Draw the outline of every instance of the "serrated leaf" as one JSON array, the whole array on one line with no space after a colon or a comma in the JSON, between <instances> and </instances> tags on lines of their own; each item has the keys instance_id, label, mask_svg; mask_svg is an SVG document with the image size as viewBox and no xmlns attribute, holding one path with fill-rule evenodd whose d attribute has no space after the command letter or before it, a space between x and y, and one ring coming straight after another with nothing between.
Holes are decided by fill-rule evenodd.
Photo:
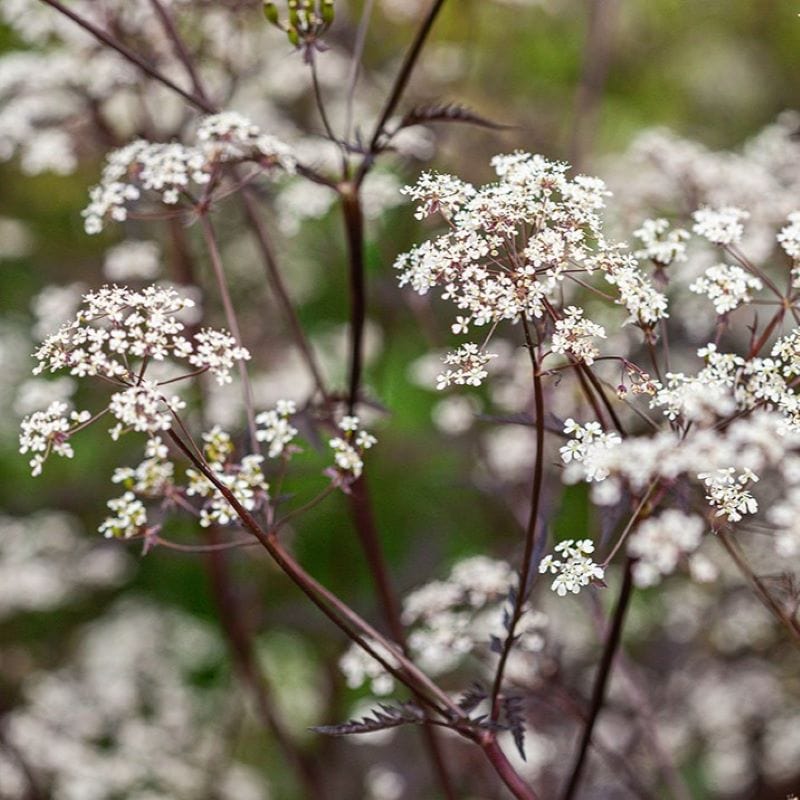
<instances>
[{"instance_id":1,"label":"serrated leaf","mask_svg":"<svg viewBox=\"0 0 800 800\"><path fill-rule=\"evenodd\" d=\"M508 696L502 699L502 707L508 730L512 733L513 739L519 753L522 759L526 761L525 747L524 749L525 727L523 704L523 698L518 696Z\"/></svg>"},{"instance_id":2,"label":"serrated leaf","mask_svg":"<svg viewBox=\"0 0 800 800\"><path fill-rule=\"evenodd\" d=\"M317 733L333 736L341 736L370 733L410 724L423 724L425 717L424 713L420 707L410 701L398 705L380 704L378 709L371 710L369 714L360 719L355 719L342 723L334 725L315 726L310 729Z\"/></svg>"},{"instance_id":3,"label":"serrated leaf","mask_svg":"<svg viewBox=\"0 0 800 800\"><path fill-rule=\"evenodd\" d=\"M464 712L469 713L475 709L480 703L488 697L488 693L484 687L478 682L474 682L461 696L458 701L458 705Z\"/></svg>"},{"instance_id":4,"label":"serrated leaf","mask_svg":"<svg viewBox=\"0 0 800 800\"><path fill-rule=\"evenodd\" d=\"M477 114L467 107L454 103L427 104L416 106L406 113L398 126L398 130L413 125L437 122L451 122L464 123L494 130L505 130L514 126L497 123Z\"/></svg>"}]
</instances>

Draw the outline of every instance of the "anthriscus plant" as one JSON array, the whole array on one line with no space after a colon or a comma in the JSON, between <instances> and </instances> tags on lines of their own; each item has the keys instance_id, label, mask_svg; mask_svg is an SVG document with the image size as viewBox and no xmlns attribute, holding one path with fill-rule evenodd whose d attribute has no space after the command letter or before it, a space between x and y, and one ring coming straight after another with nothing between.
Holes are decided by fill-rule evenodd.
<instances>
[{"instance_id":1,"label":"anthriscus plant","mask_svg":"<svg viewBox=\"0 0 800 800\"><path fill-rule=\"evenodd\" d=\"M406 777L378 761L368 764L369 797L691 797L684 769L691 739L705 737L710 754L727 725L728 753L748 753L750 739L765 743L764 767L775 782L797 776L799 715L795 687L767 671L746 673L764 707L692 716L679 703L698 704L689 684L714 685L714 676L691 658L684 676L650 696L635 657L624 645L627 621L644 639L664 636L646 606L662 609L663 629L676 635L657 657L673 662L708 620L711 639L729 656L756 642L774 654L800 642L800 591L791 566L800 554L800 160L794 117L784 116L735 155L721 156L655 131L615 163L607 182L530 151L503 151L474 172L486 177L483 185L407 163L433 146L425 125L476 125L493 132L499 125L457 104L411 105L406 98L445 0L435 0L418 13L417 29L382 94L358 79L369 40L370 0L350 26L333 0L250 3L0 1L4 19L29 46L17 66L0 57L0 90L19 104L0 113L0 157L19 156L23 170L72 173L91 142L107 151L83 213L85 233L126 239L107 253L105 285L76 287L34 352L34 374L68 381L40 409L25 408L18 447L37 477L57 458L74 458L90 427L128 458L108 476L114 491L99 529L105 538L139 542L152 559L171 549L208 559L221 627L238 674L260 718L293 771L298 797L342 797L276 708L281 686L271 684L239 596L226 551L261 550L339 633L331 667L351 690L376 699L337 721L324 708L314 709L314 736L364 736L370 742L403 727L417 727L428 765L406 787ZM366 380L372 295L368 292L369 247L393 253L395 314L415 314L432 351L420 354L408 374L438 396L433 420L455 442L473 431L474 487L505 506L496 522L508 543L403 577L401 596L385 553L372 493L381 476L381 437L394 437L391 401ZM349 303L344 339L328 350L310 335L294 294L292 249L306 220L338 213L346 247L346 274L330 279ZM364 598L331 591L300 562L290 530L299 519L319 519L331 497L344 500L370 576L377 613L362 610ZM238 224L262 266L275 313L254 313L246 278L220 232ZM7 737L24 767L22 780L71 786L49 754L28 746L24 717L15 720ZM181 619L122 604L98 635L120 636L128 613L140 628L157 624L172 632ZM264 343L279 329L294 360L275 369L282 393L265 400ZM764 614L731 646L724 629L748 588L748 614ZM396 227L417 222L411 248L398 247L392 226L373 222L409 199L416 209L391 212ZM80 669L64 678L79 695L85 675L97 668L90 649ZM172 673L142 672L164 703ZM582 503L585 520L565 533L559 516ZM164 241L174 262L170 281L156 281ZM308 99L307 133L290 120L290 109ZM192 725L200 711L181 693L179 718ZM188 777L184 787L158 789L180 798L198 790ZM402 189L398 158L418 176ZM39 725L47 695L32 693ZM779 731L798 721L790 747ZM425 503L437 506L436 485L426 489ZM321 530L335 548L343 533ZM150 649L130 648L149 665Z\"/></svg>"}]
</instances>

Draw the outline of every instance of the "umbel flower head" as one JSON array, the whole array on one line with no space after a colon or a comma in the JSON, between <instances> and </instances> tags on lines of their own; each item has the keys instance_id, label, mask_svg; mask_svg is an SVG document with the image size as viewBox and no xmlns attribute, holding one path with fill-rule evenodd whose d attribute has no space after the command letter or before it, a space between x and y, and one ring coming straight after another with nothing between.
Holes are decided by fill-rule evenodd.
<instances>
[{"instance_id":1,"label":"umbel flower head","mask_svg":"<svg viewBox=\"0 0 800 800\"><path fill-rule=\"evenodd\" d=\"M136 291L114 284L86 294L76 316L44 341L33 356L38 361L33 373L68 371L74 377L96 377L115 388L106 408L94 417L87 411L71 411L64 402L53 403L46 411L34 413L23 420L20 438L20 451L35 453L30 465L34 474L39 474L44 461L50 452L71 458L73 451L67 440L76 432L108 412L118 421L110 432L114 439L130 429L152 434L172 428L173 415L185 405L178 396L165 393L164 386L208 372L222 385L231 381L231 370L236 362L249 359L249 353L226 331L207 328L196 333L191 341L182 335L184 327L176 315L194 304L171 288L152 286ZM168 363L175 368L175 376L157 381L148 376L147 369L157 362Z\"/></svg>"},{"instance_id":2,"label":"umbel flower head","mask_svg":"<svg viewBox=\"0 0 800 800\"><path fill-rule=\"evenodd\" d=\"M90 203L83 212L86 233L93 234L100 233L108 219L119 222L128 219L129 206L149 194L165 205L174 206L183 198L194 204L200 202L200 192L204 195L211 191L223 165L251 162L264 170L294 171L296 162L288 146L275 137L264 133L243 116L234 112L225 112L204 118L198 129L194 146L176 142L158 143L138 140L110 153L107 157L100 184L90 189Z\"/></svg>"},{"instance_id":3,"label":"umbel flower head","mask_svg":"<svg viewBox=\"0 0 800 800\"><path fill-rule=\"evenodd\" d=\"M599 354L591 339L605 337L604 329L584 316L584 310L571 305L564 316L559 297L576 275L600 271L617 292L616 302L626 308L631 322L649 328L666 316L667 299L655 289L639 268L635 257L604 239L601 215L608 192L600 179L581 175L567 177L568 165L539 156L520 152L491 159L498 181L477 188L451 175L423 174L416 185L403 190L418 204L416 216L419 220L437 213L445 219L450 230L398 257L395 263L401 286L408 284L421 295L438 286L444 299L452 301L460 312L452 329L455 334L467 334L471 326L491 328L485 345L465 344L444 361L451 368L439 378L439 389L454 383L478 386L487 375L483 367L492 356L483 349L500 322L548 318L555 330L552 351L590 364Z\"/></svg>"}]
</instances>

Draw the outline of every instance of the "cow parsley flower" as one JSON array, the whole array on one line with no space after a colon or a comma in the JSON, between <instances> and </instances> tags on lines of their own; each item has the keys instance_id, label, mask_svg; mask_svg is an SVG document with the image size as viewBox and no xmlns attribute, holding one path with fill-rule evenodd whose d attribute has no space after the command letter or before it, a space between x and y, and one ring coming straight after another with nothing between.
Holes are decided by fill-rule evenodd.
<instances>
[{"instance_id":1,"label":"cow parsley flower","mask_svg":"<svg viewBox=\"0 0 800 800\"><path fill-rule=\"evenodd\" d=\"M172 428L174 414L185 406L179 395L163 393L164 385L188 379L200 372L210 372L221 385L231 380L230 372L236 362L249 359L249 352L224 330L202 329L190 341L182 335L184 325L177 316L194 304L171 287L151 286L139 290L113 285L87 293L74 318L45 339L33 356L38 361L33 374L66 370L74 377L97 377L118 389L110 396L107 409L119 422L111 431L114 440L127 431L157 433ZM23 421L20 442L21 452L33 451L37 454L31 463L34 474L39 474L44 459L52 452L69 457L73 450L66 440L92 418L89 412L72 413L68 419L66 405L52 403L46 412L37 412ZM166 364L158 382L149 377L148 369L157 361ZM174 377L163 376L171 370L176 371Z\"/></svg>"},{"instance_id":2,"label":"cow parsley flower","mask_svg":"<svg viewBox=\"0 0 800 800\"><path fill-rule=\"evenodd\" d=\"M24 455L30 451L34 454L29 463L34 477L40 475L44 462L51 452L66 458L72 458L75 452L68 440L70 436L82 427L91 417L90 411L70 411L68 404L62 401L53 401L45 411L38 411L24 418L21 424L19 440L20 445L19 452Z\"/></svg>"},{"instance_id":3,"label":"cow parsley flower","mask_svg":"<svg viewBox=\"0 0 800 800\"><path fill-rule=\"evenodd\" d=\"M686 242L690 236L688 232L681 228L670 229L670 225L667 219L663 218L645 219L640 227L632 235L642 243L642 247L634 253L636 258L650 260L660 267L669 267L672 263L686 261Z\"/></svg>"},{"instance_id":4,"label":"cow parsley flower","mask_svg":"<svg viewBox=\"0 0 800 800\"><path fill-rule=\"evenodd\" d=\"M703 275L689 286L690 291L705 295L713 302L717 314L721 315L731 312L741 305L752 301L751 291L760 291L763 287L761 280L738 266L721 263L708 268Z\"/></svg>"},{"instance_id":5,"label":"cow parsley flower","mask_svg":"<svg viewBox=\"0 0 800 800\"><path fill-rule=\"evenodd\" d=\"M600 325L584 318L584 310L573 305L565 309L563 318L556 321L555 326L555 331L552 338L552 352L562 354L568 354L590 366L600 353L592 340L594 338L606 339L605 329Z\"/></svg>"},{"instance_id":6,"label":"cow parsley flower","mask_svg":"<svg viewBox=\"0 0 800 800\"><path fill-rule=\"evenodd\" d=\"M346 481L352 479L358 479L362 474L364 465L363 458L364 452L376 444L377 440L374 436L361 429L359 418L354 416L344 416L339 424L342 435L329 439L329 445L334 451L335 468L331 471L336 481Z\"/></svg>"},{"instance_id":7,"label":"cow parsley flower","mask_svg":"<svg viewBox=\"0 0 800 800\"><path fill-rule=\"evenodd\" d=\"M745 514L755 514L758 509L758 502L747 488L748 484L758 482L759 478L752 470L746 468L738 475L734 467L728 467L719 469L709 473L701 473L696 476L706 485L706 499L712 507L717 509L716 516L724 516L728 522L736 522L741 520Z\"/></svg>"},{"instance_id":8,"label":"cow parsley flower","mask_svg":"<svg viewBox=\"0 0 800 800\"><path fill-rule=\"evenodd\" d=\"M800 259L800 211L794 211L788 215L788 224L781 229L777 235L777 240L787 255L794 260Z\"/></svg>"},{"instance_id":9,"label":"cow parsley flower","mask_svg":"<svg viewBox=\"0 0 800 800\"><path fill-rule=\"evenodd\" d=\"M443 360L444 364L455 369L448 369L436 377L436 389L441 390L453 385L467 385L475 387L480 386L488 375L486 368L487 364L497 356L491 353L481 350L477 344L471 343L466 343L453 352L447 354Z\"/></svg>"},{"instance_id":10,"label":"cow parsley flower","mask_svg":"<svg viewBox=\"0 0 800 800\"><path fill-rule=\"evenodd\" d=\"M494 157L491 162L499 180L478 188L450 176L424 173L416 185L404 191L418 203L418 219L439 212L449 224L449 231L400 255L395 262L401 287L407 284L421 295L438 286L444 299L452 301L459 312L451 329L457 334L466 333L473 327L494 326L501 322L541 318L550 304L558 304L560 286L575 273L601 271L618 292L620 304L626 307L633 321L648 326L666 316L666 298L651 285L632 256L603 238L601 214L609 193L600 179L579 175L569 178L567 164L550 161L539 155L520 152ZM485 377L485 357L476 344L467 344L448 357L458 369L449 370L439 377L439 389L454 384L478 385ZM557 346L566 346L565 338L557 339ZM575 341L585 336L577 331ZM576 347L583 358L585 349ZM593 326L591 335L600 335Z\"/></svg>"},{"instance_id":11,"label":"cow parsley flower","mask_svg":"<svg viewBox=\"0 0 800 800\"><path fill-rule=\"evenodd\" d=\"M192 204L197 201L194 195L207 189L216 176L220 164L251 161L266 169L279 168L289 173L294 170L295 162L287 146L275 137L264 134L241 115L229 111L205 118L198 129L196 145L186 145L177 142L159 143L138 140L108 154L99 184L90 190L90 202L83 212L86 233L93 234L101 233L107 219L119 222L127 220L130 205L149 193L164 205L175 206L183 197Z\"/></svg>"},{"instance_id":12,"label":"cow parsley flower","mask_svg":"<svg viewBox=\"0 0 800 800\"><path fill-rule=\"evenodd\" d=\"M291 425L290 418L296 411L296 404L292 401L281 400L277 403L275 408L263 412L257 415L255 419L258 428L256 434L257 441L268 443L268 457L276 458L285 452L298 433L298 429Z\"/></svg>"},{"instance_id":13,"label":"cow parsley flower","mask_svg":"<svg viewBox=\"0 0 800 800\"><path fill-rule=\"evenodd\" d=\"M107 501L108 508L116 515L107 518L99 527L99 532L107 538L129 538L138 534L147 524L147 513L144 504L137 498L133 492L129 491L120 497Z\"/></svg>"},{"instance_id":14,"label":"cow parsley flower","mask_svg":"<svg viewBox=\"0 0 800 800\"><path fill-rule=\"evenodd\" d=\"M707 207L699 209L693 213L694 224L693 231L713 244L722 246L736 244L740 242L744 231L743 222L749 218L749 213L739 208L731 206L716 209Z\"/></svg>"},{"instance_id":15,"label":"cow parsley flower","mask_svg":"<svg viewBox=\"0 0 800 800\"><path fill-rule=\"evenodd\" d=\"M592 560L591 555L594 551L594 543L587 539L577 541L569 539L559 543L554 549L559 558L549 554L542 559L539 565L539 572L543 574L548 572L556 576L551 585L551 589L563 597L569 592L577 594L584 587L595 581L602 581L604 576L604 569Z\"/></svg>"},{"instance_id":16,"label":"cow parsley flower","mask_svg":"<svg viewBox=\"0 0 800 800\"><path fill-rule=\"evenodd\" d=\"M226 487L247 511L255 511L267 497L268 486L262 471L263 455L245 455L238 464L229 460L234 448L230 435L219 427L215 427L203 434L205 458L218 481ZM202 497L205 501L200 512L200 526L206 527L229 524L237 519L237 514L220 490L201 472L189 468L186 472L189 483L186 489L186 495Z\"/></svg>"},{"instance_id":17,"label":"cow parsley flower","mask_svg":"<svg viewBox=\"0 0 800 800\"><path fill-rule=\"evenodd\" d=\"M564 423L564 433L572 438L560 449L561 459L568 467L565 477L567 481L584 480L588 482L604 480L609 474L609 469L604 463L604 454L620 445L622 441L616 432L605 432L598 422L590 422L582 426L570 417Z\"/></svg>"}]
</instances>

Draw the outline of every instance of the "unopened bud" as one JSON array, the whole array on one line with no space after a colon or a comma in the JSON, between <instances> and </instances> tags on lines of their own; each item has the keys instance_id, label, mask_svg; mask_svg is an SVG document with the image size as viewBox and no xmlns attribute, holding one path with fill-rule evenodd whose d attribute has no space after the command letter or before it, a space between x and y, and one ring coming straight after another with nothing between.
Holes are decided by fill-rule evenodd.
<instances>
[{"instance_id":1,"label":"unopened bud","mask_svg":"<svg viewBox=\"0 0 800 800\"><path fill-rule=\"evenodd\" d=\"M324 24L328 26L331 25L334 19L334 0L322 0L322 4L321 13Z\"/></svg>"},{"instance_id":2,"label":"unopened bud","mask_svg":"<svg viewBox=\"0 0 800 800\"><path fill-rule=\"evenodd\" d=\"M276 4L272 2L264 2L263 9L264 15L267 21L271 24L277 26L279 25L279 13Z\"/></svg>"}]
</instances>

